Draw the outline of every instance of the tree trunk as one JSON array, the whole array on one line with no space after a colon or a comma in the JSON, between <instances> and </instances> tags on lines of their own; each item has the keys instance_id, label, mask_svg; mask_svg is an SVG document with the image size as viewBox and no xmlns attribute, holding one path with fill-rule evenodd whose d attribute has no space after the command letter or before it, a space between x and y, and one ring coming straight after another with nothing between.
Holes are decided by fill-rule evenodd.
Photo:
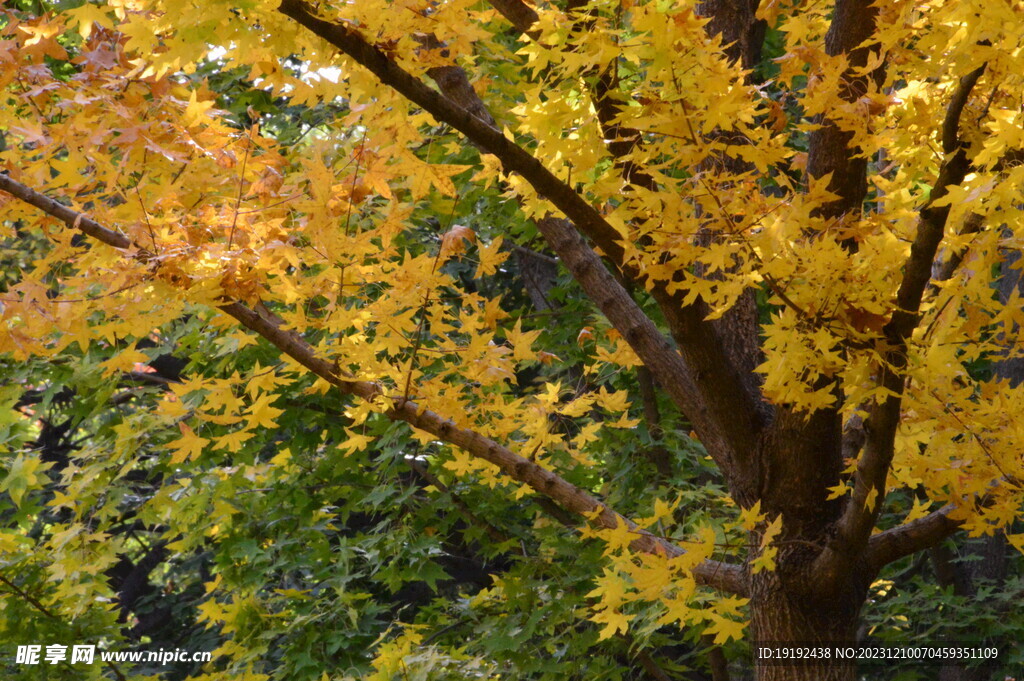
<instances>
[{"instance_id":1,"label":"tree trunk","mask_svg":"<svg viewBox=\"0 0 1024 681\"><path fill-rule=\"evenodd\" d=\"M797 664L783 664L763 659L755 653L755 668L757 681L855 681L857 667L852 663L837 662L832 656L835 646L854 646L860 609L866 596L866 589L854 588L843 594L828 599L809 595L807 587L812 584L810 574L802 579L793 574L787 580L784 576L787 569L768 573L764 572L751 577L751 634L754 647L828 646L830 657L824 660L806 660Z\"/></svg>"}]
</instances>

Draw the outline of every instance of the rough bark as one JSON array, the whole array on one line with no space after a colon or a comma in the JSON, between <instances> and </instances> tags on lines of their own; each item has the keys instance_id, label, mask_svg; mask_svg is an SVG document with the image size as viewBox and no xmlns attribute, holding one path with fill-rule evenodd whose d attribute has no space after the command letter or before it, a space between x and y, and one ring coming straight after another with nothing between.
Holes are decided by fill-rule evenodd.
<instances>
[{"instance_id":1,"label":"rough bark","mask_svg":"<svg viewBox=\"0 0 1024 681\"><path fill-rule=\"evenodd\" d=\"M789 574L790 569L780 565L779 570L753 576L751 582L751 637L753 644L769 646L774 643L789 645L840 644L852 644L855 640L860 608L866 596L867 582L853 581L843 593L829 599L816 600L797 595L790 581L797 579L813 579L813 575L801 569ZM855 667L830 662L789 665L759 660L755 670L758 681L852 681L856 678Z\"/></svg>"},{"instance_id":2,"label":"rough bark","mask_svg":"<svg viewBox=\"0 0 1024 681\"><path fill-rule=\"evenodd\" d=\"M724 47L724 53L732 62L737 62L747 71L746 82L754 82L753 70L760 62L767 24L755 16L761 0L705 0L697 6L697 13L710 19L704 30L711 36L718 36ZM755 385L751 389L756 392L760 385L759 375L753 372L763 359L760 344L758 315L754 289L748 289L722 317L712 323L724 351L742 375L754 377ZM707 167L721 167L730 174L739 175L753 170L753 165L734 155L719 153L706 160ZM734 145L747 144L746 138L733 132L717 130L708 137ZM759 405L768 415L768 405ZM705 235L709 242L713 235Z\"/></svg>"},{"instance_id":3,"label":"rough bark","mask_svg":"<svg viewBox=\"0 0 1024 681\"><path fill-rule=\"evenodd\" d=\"M839 197L819 213L827 218L838 218L848 214L859 215L867 191L866 179L867 161L857 148L850 148L852 134L842 130L831 120L820 117L821 127L810 134L807 172L813 179L832 173L828 189ZM867 64L872 48L863 44L873 34L879 5L871 0L838 0L836 4L832 21L826 37L826 53L831 56L846 54L850 68L862 68ZM869 77L852 75L848 71L839 94L846 102L854 102L869 90ZM876 83L880 82L883 72L878 68L872 76Z\"/></svg>"},{"instance_id":4,"label":"rough bark","mask_svg":"<svg viewBox=\"0 0 1024 681\"><path fill-rule=\"evenodd\" d=\"M739 62L744 69L752 70L759 64L767 24L757 19L756 12L761 0L704 0L697 6L697 12L700 16L709 17L710 21L706 27L707 32L712 36L719 35L724 46L724 52L729 59Z\"/></svg>"}]
</instances>

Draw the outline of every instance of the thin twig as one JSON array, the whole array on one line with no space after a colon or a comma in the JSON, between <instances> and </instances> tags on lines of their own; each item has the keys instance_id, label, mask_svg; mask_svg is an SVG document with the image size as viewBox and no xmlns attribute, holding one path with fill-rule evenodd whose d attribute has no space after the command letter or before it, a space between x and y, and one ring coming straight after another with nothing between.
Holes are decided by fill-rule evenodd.
<instances>
[{"instance_id":1,"label":"thin twig","mask_svg":"<svg viewBox=\"0 0 1024 681\"><path fill-rule=\"evenodd\" d=\"M246 145L239 176L239 186L236 200L236 204L229 236L229 240L227 250L230 251L233 245L233 239L239 215L239 211L244 189L244 176L250 151L253 131L257 124L255 124L247 130Z\"/></svg>"}]
</instances>

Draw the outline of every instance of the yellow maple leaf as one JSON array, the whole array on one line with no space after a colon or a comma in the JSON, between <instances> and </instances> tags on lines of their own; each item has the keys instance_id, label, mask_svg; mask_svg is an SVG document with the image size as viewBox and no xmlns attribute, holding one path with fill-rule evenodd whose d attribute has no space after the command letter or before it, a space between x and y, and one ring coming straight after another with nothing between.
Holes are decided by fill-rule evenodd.
<instances>
[{"instance_id":1,"label":"yellow maple leaf","mask_svg":"<svg viewBox=\"0 0 1024 681\"><path fill-rule=\"evenodd\" d=\"M214 441L214 447L218 449L226 449L232 453L238 452L243 444L254 436L254 433L250 432L247 428L243 428L219 437Z\"/></svg>"},{"instance_id":2,"label":"yellow maple leaf","mask_svg":"<svg viewBox=\"0 0 1024 681\"><path fill-rule=\"evenodd\" d=\"M625 614L620 611L610 609L606 609L591 616L591 620L599 624L606 624L599 633L599 640L606 640L618 633L626 633L628 630L628 623L635 616Z\"/></svg>"},{"instance_id":3,"label":"yellow maple leaf","mask_svg":"<svg viewBox=\"0 0 1024 681\"><path fill-rule=\"evenodd\" d=\"M95 23L103 27L111 27L113 24L111 19L105 11L98 6L88 2L77 8L65 11L69 18L68 24L72 27L77 26L79 34L87 41L92 32Z\"/></svg>"},{"instance_id":4,"label":"yellow maple leaf","mask_svg":"<svg viewBox=\"0 0 1024 681\"><path fill-rule=\"evenodd\" d=\"M136 349L134 344L130 347L121 351L113 357L103 362L98 365L104 369L104 376L110 376L119 372L129 372L134 370L137 364L148 362L149 358L146 354Z\"/></svg>"},{"instance_id":5,"label":"yellow maple leaf","mask_svg":"<svg viewBox=\"0 0 1024 681\"><path fill-rule=\"evenodd\" d=\"M216 103L212 100L207 100L199 101L197 90L191 90L188 104L182 115L182 124L186 127L192 127L207 118L207 113Z\"/></svg>"},{"instance_id":6,"label":"yellow maple leaf","mask_svg":"<svg viewBox=\"0 0 1024 681\"><path fill-rule=\"evenodd\" d=\"M714 645L721 645L731 640L738 640L742 639L746 624L742 621L730 619L721 616L713 611L708 613L709 625L705 631L708 634L714 634Z\"/></svg>"},{"instance_id":7,"label":"yellow maple leaf","mask_svg":"<svg viewBox=\"0 0 1024 681\"><path fill-rule=\"evenodd\" d=\"M374 439L362 433L356 433L350 429L346 429L346 440L337 445L337 449L348 454L352 454L367 449Z\"/></svg>"},{"instance_id":8,"label":"yellow maple leaf","mask_svg":"<svg viewBox=\"0 0 1024 681\"><path fill-rule=\"evenodd\" d=\"M181 463L186 460L195 460L200 456L204 448L210 441L205 438L199 437L188 425L180 421L178 425L181 435L179 439L169 442L166 446L174 451L170 459L173 464Z\"/></svg>"},{"instance_id":9,"label":"yellow maple leaf","mask_svg":"<svg viewBox=\"0 0 1024 681\"><path fill-rule=\"evenodd\" d=\"M274 419L285 411L270 405L280 397L278 395L263 393L250 405L247 411L249 418L249 427L275 428L278 425Z\"/></svg>"}]
</instances>

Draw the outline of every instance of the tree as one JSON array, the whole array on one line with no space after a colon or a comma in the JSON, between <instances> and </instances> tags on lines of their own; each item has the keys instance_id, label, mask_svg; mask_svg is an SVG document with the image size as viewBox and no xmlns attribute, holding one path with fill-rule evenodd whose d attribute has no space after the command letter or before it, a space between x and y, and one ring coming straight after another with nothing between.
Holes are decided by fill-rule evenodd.
<instances>
[{"instance_id":1,"label":"tree","mask_svg":"<svg viewBox=\"0 0 1024 681\"><path fill-rule=\"evenodd\" d=\"M752 642L853 643L869 588L887 565L935 545L959 530L977 536L1002 531L1021 550L1020 410L1024 392L990 367L1019 356L1020 294L998 294L1003 250L1017 249L1021 220L1021 3L574 2L536 6L514 0L439 3L151 2L87 4L54 12L6 9L0 50L6 239L25 265L3 295L1 350L23 365L12 404L37 385L26 374L38 357L86 367L61 377L74 391L117 390L161 355L191 358L185 374L156 381L109 427L85 409L71 423L105 433L87 448L56 462L18 444L39 441L38 411L16 413L6 463L10 550L61 584L42 601L5 576L6 590L58 617L90 613L89 599L108 592L119 559L134 567L217 546L200 617L237 636L217 650L251 673L273 626L257 577L281 579L286 616L301 619L339 548L362 531L338 532L339 504L306 507L286 489L320 500L321 484L347 500L360 499L358 463L379 472L397 455L491 547L480 554L501 561L514 542L498 511L524 514L526 532L538 507L599 543L590 616L601 638L654 635L669 624L705 633L718 645L739 636L748 613ZM568 272L587 304L562 297L541 318L572 328L552 331L509 303L507 243ZM295 532L324 554L310 564L285 554L246 577L241 563L265 561L268 538L235 541L245 518L276 517L284 500L297 506ZM194 75L240 68L266 108L290 107L309 135L281 132L281 117L268 116ZM697 474L706 452L726 493L688 520L680 471ZM633 500L614 453L637 430L654 482ZM853 679L849 665L784 666L758 662L758 679ZM378 649L377 672L385 676L424 638L414 629ZM109 546L112 523L130 520L157 542L141 548L123 535ZM295 421L304 408L331 415L314 434ZM452 490L471 479L502 494L468 503L481 492ZM148 481L140 502L127 489L128 470ZM268 495L230 502L245 480ZM49 379L37 404L51 405L61 384ZM524 285L536 300L551 292L551 281ZM372 606L348 601L354 624ZM457 652L428 664L467 665ZM648 656L640 662L654 678L664 674ZM34 524L46 506L60 513Z\"/></svg>"}]
</instances>

